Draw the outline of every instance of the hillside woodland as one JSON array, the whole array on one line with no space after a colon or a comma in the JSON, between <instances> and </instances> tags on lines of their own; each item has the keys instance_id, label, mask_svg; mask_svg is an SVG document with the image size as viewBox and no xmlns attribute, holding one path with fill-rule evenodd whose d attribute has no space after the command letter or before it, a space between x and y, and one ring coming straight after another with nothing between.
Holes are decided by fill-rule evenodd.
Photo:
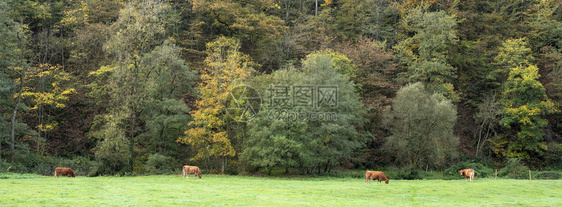
<instances>
[{"instance_id":1,"label":"hillside woodland","mask_svg":"<svg viewBox=\"0 0 562 207\"><path fill-rule=\"evenodd\" d=\"M558 0L289 0L1 0L0 8L0 171L52 174L55 166L73 167L78 175L151 174L177 172L183 164L198 165L207 173L226 173L231 174L279 171L294 174L323 174L335 169L363 169L386 168L442 171L462 163L493 169L514 164L536 170L562 170L562 2Z\"/></svg>"}]
</instances>

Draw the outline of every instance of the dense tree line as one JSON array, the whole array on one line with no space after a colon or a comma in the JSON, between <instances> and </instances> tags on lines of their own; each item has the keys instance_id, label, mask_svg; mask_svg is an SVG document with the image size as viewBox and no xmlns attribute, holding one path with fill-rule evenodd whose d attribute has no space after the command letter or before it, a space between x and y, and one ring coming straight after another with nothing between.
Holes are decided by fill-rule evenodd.
<instances>
[{"instance_id":1,"label":"dense tree line","mask_svg":"<svg viewBox=\"0 0 562 207\"><path fill-rule=\"evenodd\" d=\"M520 159L532 169L562 168L562 3L558 0L491 1L477 0L462 1L452 0L179 0L3 0L0 6L0 169L19 164L28 167L54 157L79 163L91 162L93 174L113 174L119 172L160 172L186 164L196 164L211 172L234 173L277 168L305 173L328 172L332 167L356 168L379 166L443 169L462 160L473 159L501 164L512 158ZM337 102L329 102L329 87L337 88ZM237 98L260 95L262 102L256 105L249 100ZM241 104L256 110L255 114L233 109Z\"/></svg>"}]
</instances>

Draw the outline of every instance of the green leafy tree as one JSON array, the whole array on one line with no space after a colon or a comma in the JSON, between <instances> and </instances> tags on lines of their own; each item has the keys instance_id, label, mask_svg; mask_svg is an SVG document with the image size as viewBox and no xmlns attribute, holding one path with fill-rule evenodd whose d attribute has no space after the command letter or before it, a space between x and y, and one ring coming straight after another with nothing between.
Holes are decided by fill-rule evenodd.
<instances>
[{"instance_id":1,"label":"green leafy tree","mask_svg":"<svg viewBox=\"0 0 562 207\"><path fill-rule=\"evenodd\" d=\"M250 135L244 141L245 148L241 158L253 166L264 167L283 167L287 170L294 167L300 167L312 172L324 165L324 171L335 164L341 159L350 159L353 151L363 146L368 140L368 136L361 132L365 111L353 83L349 81L349 75L341 68L352 67L339 61L348 59L341 55L325 51L311 54L304 60L302 69L291 68L277 71L270 75L265 83L271 83L270 94L265 100L265 105L258 115L250 124ZM295 98L292 103L292 107L282 108L277 108L275 101L285 97L285 95L302 93L298 86L312 86L306 90L317 90L313 87L324 86L337 86L337 105L322 104L318 106L310 99L313 91L306 92L305 100ZM277 86L292 86L286 93L280 94L273 92ZM264 92L267 86L260 86Z\"/></svg>"},{"instance_id":2,"label":"green leafy tree","mask_svg":"<svg viewBox=\"0 0 562 207\"><path fill-rule=\"evenodd\" d=\"M396 24L399 20L401 14L400 1L370 0L365 1L357 0L345 0L337 3L340 5L336 7L333 15L335 16L334 27L334 32L338 34L341 38L348 38L355 39L362 35L381 41L386 41L391 44L395 44L397 35L395 27Z\"/></svg>"},{"instance_id":3,"label":"green leafy tree","mask_svg":"<svg viewBox=\"0 0 562 207\"><path fill-rule=\"evenodd\" d=\"M15 86L15 84L9 75L12 74L8 69L14 66L18 57L12 56L17 48L18 34L18 30L19 26L10 16L9 10L10 6L4 1L0 3L0 106L2 106L2 110L0 110L0 163L2 160L2 145L5 139L10 137L10 123L4 118L12 111L6 109L12 108L13 104L10 96L12 95L12 90Z\"/></svg>"},{"instance_id":4,"label":"green leafy tree","mask_svg":"<svg viewBox=\"0 0 562 207\"><path fill-rule=\"evenodd\" d=\"M359 93L368 110L367 118L370 124L366 124L365 128L372 132L377 132L382 135L380 124L381 114L385 107L391 104L391 99L400 86L397 76L399 72L397 65L394 60L394 55L386 49L384 42L378 42L366 37L359 37L358 41L346 41L341 43L337 43L334 50L344 55L349 58L356 71L351 79L356 83Z\"/></svg>"},{"instance_id":5,"label":"green leafy tree","mask_svg":"<svg viewBox=\"0 0 562 207\"><path fill-rule=\"evenodd\" d=\"M419 168L428 166L437 167L443 167L447 160L455 158L457 154L456 150L460 141L453 133L453 127L457 118L457 113L454 105L440 93L431 93L427 91L421 81L414 84L409 84L399 90L398 91L391 108L385 112L385 124L391 133L385 144L385 148L390 151L399 163L403 166Z\"/></svg>"},{"instance_id":6,"label":"green leafy tree","mask_svg":"<svg viewBox=\"0 0 562 207\"><path fill-rule=\"evenodd\" d=\"M3 137L10 137L11 162L14 162L15 153L16 137L20 138L32 134L32 130L25 123L21 123L18 118L18 111L29 108L22 103L22 96L25 86L27 73L26 72L29 67L26 58L29 52L26 48L28 41L28 30L26 26L17 22L12 18L17 17L10 2L4 1L0 3L0 90L1 96L0 100L2 107L0 111L3 120L5 115L11 117L11 126L6 128L5 122L0 133L0 160L2 155L1 148ZM9 135L4 134L8 132Z\"/></svg>"},{"instance_id":7,"label":"green leafy tree","mask_svg":"<svg viewBox=\"0 0 562 207\"><path fill-rule=\"evenodd\" d=\"M549 123L540 116L556 111L554 103L547 97L545 87L538 81L539 77L538 68L532 63L533 58L530 54L530 49L526 47L526 43L524 39L510 39L504 43L495 59L495 63L498 67L499 74L506 74L506 78L502 85L501 92L502 117L499 125L508 128L507 132L504 136L498 137L494 141L494 150L496 154L510 158L520 158L530 163L536 156L541 156L546 149L546 144L543 140L543 133L541 129Z\"/></svg>"},{"instance_id":8,"label":"green leafy tree","mask_svg":"<svg viewBox=\"0 0 562 207\"><path fill-rule=\"evenodd\" d=\"M562 8L558 0L539 0L531 3L527 12L529 21L528 20L528 24L531 29L532 30L526 33L533 51L537 51L544 47L549 46L553 46L559 48L562 46L562 41L559 34L562 33L562 19L556 19L556 12L560 17L560 11Z\"/></svg>"},{"instance_id":9,"label":"green leafy tree","mask_svg":"<svg viewBox=\"0 0 562 207\"><path fill-rule=\"evenodd\" d=\"M283 60L279 57L283 57L282 53L278 53L271 49L277 44L277 40L285 29L285 22L279 17L271 14L279 10L279 5L274 1L260 1L216 0L194 0L185 6L189 9L184 15L192 15L186 19L190 21L190 25L182 36L187 36L183 42L190 53L200 53L200 51L195 51L191 48L204 48L206 43L211 42L221 36L231 37L240 41L241 50L245 51L259 64L269 70L275 69Z\"/></svg>"},{"instance_id":10,"label":"green leafy tree","mask_svg":"<svg viewBox=\"0 0 562 207\"><path fill-rule=\"evenodd\" d=\"M448 49L456 43L457 34L455 29L456 25L455 17L446 13L445 11L429 12L427 8L421 6L412 9L406 17L402 19L401 24L406 34L414 34L413 36L407 37L398 43L394 48L401 63L407 65L408 71L402 75L410 82L416 82L420 81L426 84L429 90L443 93L446 97L454 101L458 101L458 95L453 86L453 81L456 77L456 69L449 64L447 60L449 56Z\"/></svg>"},{"instance_id":11,"label":"green leafy tree","mask_svg":"<svg viewBox=\"0 0 562 207\"><path fill-rule=\"evenodd\" d=\"M106 156L122 159L124 151L118 145L129 144L129 171L133 170L135 139L142 130L137 127L142 120L138 119L145 106L144 101L152 99L149 91L155 78L152 74L162 67L178 67L178 53L169 54L173 55L171 63L164 59L159 60L163 62L149 62L152 51L163 52L165 47L169 48L174 46L165 42L167 38L166 34L171 22L174 22L174 16L170 6L164 2L152 0L132 1L120 11L118 20L110 26L110 37L104 46L112 61L110 65L104 66L90 74L100 77L100 81L92 86L95 90L93 94L99 97L105 94L110 102L107 114L101 115L96 122L100 128L92 135L102 140L96 150L96 154L102 158ZM188 66L180 66L184 68Z\"/></svg>"},{"instance_id":12,"label":"green leafy tree","mask_svg":"<svg viewBox=\"0 0 562 207\"><path fill-rule=\"evenodd\" d=\"M186 129L186 125L190 118L189 113L189 108L183 99L184 95L192 93L191 88L195 75L192 71L188 70L188 66L184 60L180 59L180 48L167 41L157 47L150 53L144 56L141 64L151 71L146 80L147 90L147 97L142 101L143 108L140 119L146 121L144 132L139 135L142 144L152 152L157 152L161 155L176 155L173 150L174 146L173 144L177 137L181 136Z\"/></svg>"},{"instance_id":13,"label":"green leafy tree","mask_svg":"<svg viewBox=\"0 0 562 207\"><path fill-rule=\"evenodd\" d=\"M510 71L510 69L521 65L528 64L532 63L534 59L531 54L531 49L526 46L525 38L520 38L518 39L509 39L505 41L499 49L498 53L494 59L494 62L498 67L497 73L504 78L499 80L501 84L507 77Z\"/></svg>"},{"instance_id":14,"label":"green leafy tree","mask_svg":"<svg viewBox=\"0 0 562 207\"><path fill-rule=\"evenodd\" d=\"M507 149L503 151L504 146L500 145L496 147L496 152L500 152L504 157L520 158L529 161L536 156L541 155L546 149L546 145L543 139L544 134L541 129L548 124L547 120L541 118L541 114L547 114L556 111L554 104L546 95L544 87L538 80L539 76L537 67L533 65L527 66L519 66L511 69L507 80L502 88L502 96L503 116L500 122L501 125L510 129L511 133L504 137L505 142L499 143L507 145Z\"/></svg>"},{"instance_id":15,"label":"green leafy tree","mask_svg":"<svg viewBox=\"0 0 562 207\"><path fill-rule=\"evenodd\" d=\"M63 110L60 110L67 107L68 96L75 93L75 89L70 86L72 76L69 74L63 71L61 67L49 65L50 64L40 64L25 71L25 85L28 85L23 90L22 96L23 102L29 107L29 113L24 113L23 116L28 117L33 117L37 120L27 122L39 132L40 137L34 137L33 140L36 144L36 152L40 154L44 153L44 145L47 140L49 133L58 127L58 121L52 118L58 115Z\"/></svg>"},{"instance_id":16,"label":"green leafy tree","mask_svg":"<svg viewBox=\"0 0 562 207\"><path fill-rule=\"evenodd\" d=\"M542 116L549 121L549 126L545 127L545 135L552 134L559 137L561 136L555 135L562 131L562 122L558 121L562 119L562 110L560 110L562 105L562 53L556 51L555 47L545 47L540 50L541 54L538 59L539 72L542 76L539 79L544 85L548 97L554 102L558 109L556 112L548 116ZM552 139L554 140L545 139L548 141L546 154L545 154L543 163L557 163L562 161L562 156L560 156L560 152L562 152L562 140L558 139Z\"/></svg>"}]
</instances>

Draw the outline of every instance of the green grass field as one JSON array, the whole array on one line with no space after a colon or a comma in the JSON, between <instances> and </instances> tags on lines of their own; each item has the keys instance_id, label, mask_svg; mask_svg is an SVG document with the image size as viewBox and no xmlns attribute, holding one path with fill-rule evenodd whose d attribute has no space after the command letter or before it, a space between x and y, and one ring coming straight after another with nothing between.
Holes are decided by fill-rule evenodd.
<instances>
[{"instance_id":1,"label":"green grass field","mask_svg":"<svg viewBox=\"0 0 562 207\"><path fill-rule=\"evenodd\" d=\"M343 206L490 206L562 206L562 180L539 180L477 179L472 183L467 183L462 179L445 181L441 180L390 180L390 184L365 184L363 179L350 178L274 178L235 176L204 175L202 179L184 179L174 175L126 177L79 177L73 178L61 177L56 179L52 177L33 175L11 176L0 178L0 206L189 206Z\"/></svg>"}]
</instances>

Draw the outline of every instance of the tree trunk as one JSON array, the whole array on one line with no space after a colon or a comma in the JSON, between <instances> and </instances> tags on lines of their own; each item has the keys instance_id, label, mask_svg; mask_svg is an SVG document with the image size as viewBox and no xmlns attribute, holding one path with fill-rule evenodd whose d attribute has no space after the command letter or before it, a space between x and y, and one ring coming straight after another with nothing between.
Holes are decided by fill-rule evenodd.
<instances>
[{"instance_id":1,"label":"tree trunk","mask_svg":"<svg viewBox=\"0 0 562 207\"><path fill-rule=\"evenodd\" d=\"M316 0L315 5L315 16L319 15L318 14L318 0Z\"/></svg>"},{"instance_id":2,"label":"tree trunk","mask_svg":"<svg viewBox=\"0 0 562 207\"><path fill-rule=\"evenodd\" d=\"M158 152L160 155L164 155L163 153L162 146L164 142L164 135L165 127L162 127L161 131L160 132L160 139L158 145Z\"/></svg>"},{"instance_id":3,"label":"tree trunk","mask_svg":"<svg viewBox=\"0 0 562 207\"><path fill-rule=\"evenodd\" d=\"M331 160L328 160L325 165L324 173L327 173L328 168L330 161Z\"/></svg>"},{"instance_id":4,"label":"tree trunk","mask_svg":"<svg viewBox=\"0 0 562 207\"><path fill-rule=\"evenodd\" d=\"M315 169L317 168L318 163L316 163L312 169L311 167L310 174L313 174Z\"/></svg>"},{"instance_id":5,"label":"tree trunk","mask_svg":"<svg viewBox=\"0 0 562 207\"><path fill-rule=\"evenodd\" d=\"M136 120L135 107L133 106L132 108L133 110L131 123L130 134L130 161L129 159L130 170L131 174L133 172L133 168L134 150L134 128Z\"/></svg>"},{"instance_id":6,"label":"tree trunk","mask_svg":"<svg viewBox=\"0 0 562 207\"><path fill-rule=\"evenodd\" d=\"M15 149L15 124L17 113L18 108L21 101L21 98L23 91L25 80L25 70L22 70L21 85L20 90L17 101L14 108L13 115L11 121L11 146L10 144L11 152L11 163L15 162L14 161ZM1 152L0 154L0 161L1 159Z\"/></svg>"},{"instance_id":7,"label":"tree trunk","mask_svg":"<svg viewBox=\"0 0 562 207\"><path fill-rule=\"evenodd\" d=\"M227 165L228 160L226 159L229 159L225 156L224 155L223 160L221 163L221 174L224 175L225 169Z\"/></svg>"},{"instance_id":8,"label":"tree trunk","mask_svg":"<svg viewBox=\"0 0 562 207\"><path fill-rule=\"evenodd\" d=\"M133 170L134 150L134 139L135 135L134 130L136 122L136 108L137 102L136 97L135 97L137 93L138 75L138 64L135 64L135 69L133 91L132 111L130 135L131 136L130 141L130 161L129 159L130 171L132 174Z\"/></svg>"}]
</instances>

